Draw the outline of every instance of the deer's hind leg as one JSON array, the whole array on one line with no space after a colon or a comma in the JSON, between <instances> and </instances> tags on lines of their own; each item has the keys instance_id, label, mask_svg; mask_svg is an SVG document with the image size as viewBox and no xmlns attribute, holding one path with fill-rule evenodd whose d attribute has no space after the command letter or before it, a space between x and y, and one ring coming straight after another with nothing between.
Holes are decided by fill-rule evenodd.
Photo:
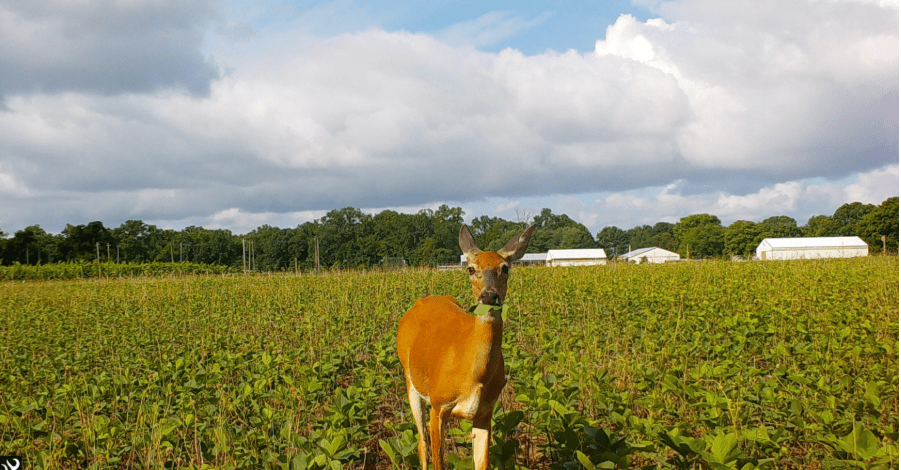
<instances>
[{"instance_id":1,"label":"deer's hind leg","mask_svg":"<svg viewBox=\"0 0 901 470\"><path fill-rule=\"evenodd\" d=\"M428 428L426 426L428 415L426 408L426 399L417 391L408 376L406 382L410 405L419 436L418 452L422 469L426 470L428 468L429 438Z\"/></svg>"}]
</instances>

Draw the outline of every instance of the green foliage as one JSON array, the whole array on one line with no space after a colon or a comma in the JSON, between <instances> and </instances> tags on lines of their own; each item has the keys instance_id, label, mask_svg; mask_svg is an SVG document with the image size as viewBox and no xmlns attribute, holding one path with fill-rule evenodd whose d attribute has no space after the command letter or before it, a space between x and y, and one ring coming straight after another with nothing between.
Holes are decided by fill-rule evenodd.
<instances>
[{"instance_id":1,"label":"green foliage","mask_svg":"<svg viewBox=\"0 0 901 470\"><path fill-rule=\"evenodd\" d=\"M537 227L531 239L529 246L529 253L544 252L553 249L597 248L597 244L590 232L585 226L573 220L565 214L559 215L553 214L550 209L544 208L539 215L535 216L532 223ZM522 224L516 228L503 234L502 238L497 243L498 248L523 231L526 224Z\"/></svg>"},{"instance_id":2,"label":"green foliage","mask_svg":"<svg viewBox=\"0 0 901 470\"><path fill-rule=\"evenodd\" d=\"M0 266L0 280L51 280L85 278L149 277L154 276L177 276L207 274L226 274L240 272L238 268L219 265L188 263L101 263L81 261L60 263L32 265L24 265L16 262L11 266Z\"/></svg>"},{"instance_id":3,"label":"green foliage","mask_svg":"<svg viewBox=\"0 0 901 470\"><path fill-rule=\"evenodd\" d=\"M757 223L743 220L738 220L727 227L724 231L724 254L731 256L738 256L748 258L754 254L759 242L758 238L759 230Z\"/></svg>"},{"instance_id":4,"label":"green foliage","mask_svg":"<svg viewBox=\"0 0 901 470\"><path fill-rule=\"evenodd\" d=\"M882 237L886 236L885 249L891 252L897 253L899 244L899 197L894 197L888 199L870 212L863 216L857 224L856 232L862 239L868 243L870 247L874 252L881 253L883 248Z\"/></svg>"},{"instance_id":5,"label":"green foliage","mask_svg":"<svg viewBox=\"0 0 901 470\"><path fill-rule=\"evenodd\" d=\"M703 263L515 270L511 281L503 347L509 382L494 415L490 460L496 469L646 468L898 468L898 257L878 257L774 263ZM469 286L460 272L414 271L309 275L134 277L0 283L0 454L24 455L32 468L417 468L416 439L394 343L399 316L424 292L452 295L468 305ZM453 445L448 461L457 469L471 465L467 422L449 432Z\"/></svg>"},{"instance_id":6,"label":"green foliage","mask_svg":"<svg viewBox=\"0 0 901 470\"><path fill-rule=\"evenodd\" d=\"M876 206L869 204L865 204L858 202L852 202L840 206L831 217L829 228L830 236L852 236L856 235L856 229L859 222L868 214L874 210Z\"/></svg>"},{"instance_id":7,"label":"green foliage","mask_svg":"<svg viewBox=\"0 0 901 470\"><path fill-rule=\"evenodd\" d=\"M797 222L792 218L787 216L775 216L766 219L760 222L756 226L758 233L758 243L765 238L790 238L802 236L802 230L797 226Z\"/></svg>"},{"instance_id":8,"label":"green foliage","mask_svg":"<svg viewBox=\"0 0 901 470\"><path fill-rule=\"evenodd\" d=\"M696 214L681 218L673 227L673 233L679 254L686 258L703 258L720 256L724 252L725 232L718 217L708 214Z\"/></svg>"},{"instance_id":9,"label":"green foliage","mask_svg":"<svg viewBox=\"0 0 901 470\"><path fill-rule=\"evenodd\" d=\"M24 264L30 264L50 261L57 248L53 238L38 225L27 227L21 231L17 231L11 239L5 241L5 246L0 246L0 258L8 264L16 262Z\"/></svg>"},{"instance_id":10,"label":"green foliage","mask_svg":"<svg viewBox=\"0 0 901 470\"><path fill-rule=\"evenodd\" d=\"M59 243L59 251L62 259L75 261L80 260L85 261L98 259L101 249L105 255L107 245L116 246L116 241L111 232L99 220L83 225L74 225L67 224L62 233L63 238Z\"/></svg>"},{"instance_id":11,"label":"green foliage","mask_svg":"<svg viewBox=\"0 0 901 470\"><path fill-rule=\"evenodd\" d=\"M830 216L822 215L817 215L809 218L807 225L802 228L803 233L805 237L821 237L830 236L830 233L832 224L832 220Z\"/></svg>"},{"instance_id":12,"label":"green foliage","mask_svg":"<svg viewBox=\"0 0 901 470\"><path fill-rule=\"evenodd\" d=\"M604 249L610 258L627 253L629 249L630 236L627 232L615 226L609 226L603 228L597 235L597 241L599 246Z\"/></svg>"},{"instance_id":13,"label":"green foliage","mask_svg":"<svg viewBox=\"0 0 901 470\"><path fill-rule=\"evenodd\" d=\"M627 231L629 237L629 245L634 249L650 247L657 247L669 250L674 250L673 224L663 222L659 222L653 226L645 225L636 227Z\"/></svg>"}]
</instances>

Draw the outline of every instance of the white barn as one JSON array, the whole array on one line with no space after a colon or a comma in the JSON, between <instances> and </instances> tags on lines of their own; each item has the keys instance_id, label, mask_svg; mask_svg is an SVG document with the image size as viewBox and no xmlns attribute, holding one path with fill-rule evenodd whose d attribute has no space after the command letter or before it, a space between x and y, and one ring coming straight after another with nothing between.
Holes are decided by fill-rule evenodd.
<instances>
[{"instance_id":1,"label":"white barn","mask_svg":"<svg viewBox=\"0 0 901 470\"><path fill-rule=\"evenodd\" d=\"M546 257L546 266L573 266L596 265L605 265L607 261L607 255L603 249L569 249L565 250L549 250Z\"/></svg>"},{"instance_id":2,"label":"white barn","mask_svg":"<svg viewBox=\"0 0 901 470\"><path fill-rule=\"evenodd\" d=\"M779 260L802 259L837 258L868 256L868 244L858 237L853 237L816 237L794 238L769 238L762 240L756 250L758 260Z\"/></svg>"},{"instance_id":3,"label":"white barn","mask_svg":"<svg viewBox=\"0 0 901 470\"><path fill-rule=\"evenodd\" d=\"M531 265L542 265L546 262L547 253L525 253L523 257L516 261L516 263ZM468 262L464 253L460 258L460 262L461 266L465 266Z\"/></svg>"},{"instance_id":4,"label":"white barn","mask_svg":"<svg viewBox=\"0 0 901 470\"><path fill-rule=\"evenodd\" d=\"M619 256L619 258L628 262L641 263L643 259L646 259L648 263L660 263L671 262L680 260L680 254L657 247L650 247L648 248L640 248Z\"/></svg>"}]
</instances>

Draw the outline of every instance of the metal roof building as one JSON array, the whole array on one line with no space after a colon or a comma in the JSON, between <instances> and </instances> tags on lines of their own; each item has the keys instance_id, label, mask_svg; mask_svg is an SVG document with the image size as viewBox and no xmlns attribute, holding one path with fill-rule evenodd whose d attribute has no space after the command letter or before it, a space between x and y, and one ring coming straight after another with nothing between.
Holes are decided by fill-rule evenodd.
<instances>
[{"instance_id":1,"label":"metal roof building","mask_svg":"<svg viewBox=\"0 0 901 470\"><path fill-rule=\"evenodd\" d=\"M670 261L680 261L680 254L657 247L650 247L648 248L642 248L631 251L618 257L619 258L629 262L640 263L643 259L650 263L664 263Z\"/></svg>"},{"instance_id":2,"label":"metal roof building","mask_svg":"<svg viewBox=\"0 0 901 470\"><path fill-rule=\"evenodd\" d=\"M516 263L529 264L544 264L546 260L547 253L525 253L523 257L516 261ZM465 254L462 254L460 258L461 265L465 265L467 262Z\"/></svg>"},{"instance_id":3,"label":"metal roof building","mask_svg":"<svg viewBox=\"0 0 901 470\"><path fill-rule=\"evenodd\" d=\"M595 265L604 265L607 261L607 255L603 249L570 249L566 250L549 250L546 257L546 266L572 266Z\"/></svg>"},{"instance_id":4,"label":"metal roof building","mask_svg":"<svg viewBox=\"0 0 901 470\"><path fill-rule=\"evenodd\" d=\"M815 237L793 238L769 238L762 240L756 250L757 258L761 260L817 259L822 258L835 258L868 256L868 244L858 237L853 237Z\"/></svg>"}]
</instances>

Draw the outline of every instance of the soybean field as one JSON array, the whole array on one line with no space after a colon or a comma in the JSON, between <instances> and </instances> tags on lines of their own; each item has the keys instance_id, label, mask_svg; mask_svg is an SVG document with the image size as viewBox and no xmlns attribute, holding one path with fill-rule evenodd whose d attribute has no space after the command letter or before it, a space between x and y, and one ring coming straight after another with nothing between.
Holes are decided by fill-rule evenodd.
<instances>
[{"instance_id":1,"label":"soybean field","mask_svg":"<svg viewBox=\"0 0 901 470\"><path fill-rule=\"evenodd\" d=\"M898 468L899 257L873 256L869 258L782 262L719 262L565 268L517 268L511 273L504 344L508 383L495 411L491 452L492 468L566 470L584 468L789 469ZM419 469L415 434L394 342L398 320L417 298L431 294L453 295L464 305L471 303L471 288L461 271L412 270L399 272L258 275L216 274L0 282L0 455L22 455L25 468L72 469ZM450 468L472 468L468 421L451 423L447 443Z\"/></svg>"}]
</instances>

